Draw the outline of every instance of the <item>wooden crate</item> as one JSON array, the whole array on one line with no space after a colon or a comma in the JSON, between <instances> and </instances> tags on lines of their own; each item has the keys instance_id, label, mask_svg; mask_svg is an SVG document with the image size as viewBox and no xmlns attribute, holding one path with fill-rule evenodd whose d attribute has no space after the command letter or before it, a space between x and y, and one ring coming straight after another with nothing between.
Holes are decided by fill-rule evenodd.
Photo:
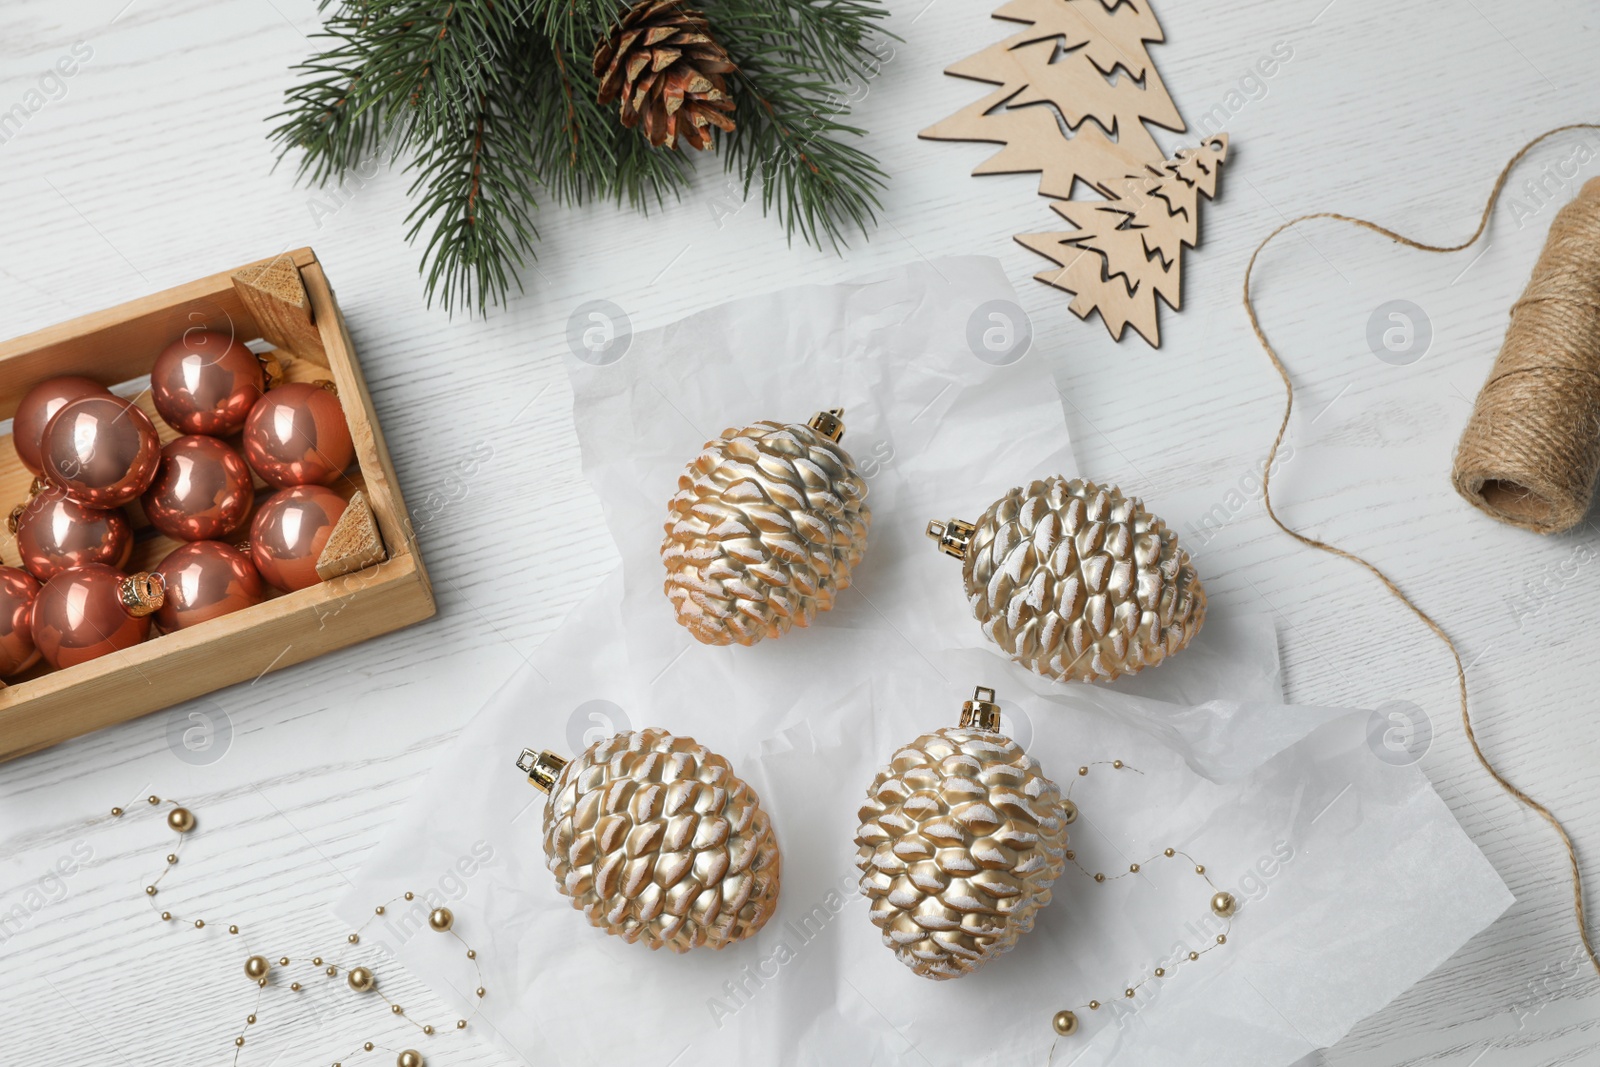
<instances>
[{"instance_id":1,"label":"wooden crate","mask_svg":"<svg viewBox=\"0 0 1600 1067\"><path fill-rule=\"evenodd\" d=\"M361 489L374 510L388 554L385 562L171 634L155 635L140 646L58 671L41 665L14 679L0 694L0 762L421 621L436 612L430 583L413 536L395 474L347 328L314 251L305 248L202 279L0 344L0 419L9 418L31 385L55 375L78 374L112 385L147 376L160 350L189 329L212 328L246 341L261 338L274 345L288 380L333 379L354 439L356 464L336 488L347 497ZM26 499L31 479L6 435L0 441L0 515ZM149 528L135 506L128 509L137 531L130 571L151 568L178 544ZM136 400L161 432L163 444L178 435L155 414L147 388ZM0 556L7 565L20 565L15 538L4 537ZM258 478L258 505L267 494Z\"/></svg>"}]
</instances>

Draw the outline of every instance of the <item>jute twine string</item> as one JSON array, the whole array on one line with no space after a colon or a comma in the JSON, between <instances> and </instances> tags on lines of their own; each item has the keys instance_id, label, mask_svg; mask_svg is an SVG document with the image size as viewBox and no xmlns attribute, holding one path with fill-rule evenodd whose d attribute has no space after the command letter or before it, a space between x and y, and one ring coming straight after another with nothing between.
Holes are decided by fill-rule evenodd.
<instances>
[{"instance_id":1,"label":"jute twine string","mask_svg":"<svg viewBox=\"0 0 1600 1067\"><path fill-rule=\"evenodd\" d=\"M1447 647L1455 665L1462 727L1477 761L1503 790L1537 814L1555 830L1566 852L1570 870L1575 918L1582 944L1594 969L1600 975L1600 959L1592 945L1586 922L1581 873L1576 850L1564 827L1551 811L1506 778L1487 758L1477 738L1469 709L1467 680L1459 650L1447 632L1378 567L1361 556L1301 533L1285 524L1276 513L1269 490L1273 464L1264 464L1262 484L1266 512L1277 527L1302 544L1355 563L1370 573ZM1600 124L1576 123L1548 130L1523 146L1503 167L1490 193L1475 231L1459 245L1438 246L1416 241L1373 222L1333 212L1303 214L1277 227L1258 245L1249 260L1243 287L1243 301L1255 334L1285 387L1285 407L1268 459L1275 457L1284 438L1293 408L1294 390L1288 371L1260 324L1251 296L1251 280L1258 257L1273 239L1298 224L1317 219L1331 219L1368 229L1414 249L1436 253L1452 253L1469 247L1485 232L1494 207L1512 169L1533 148L1550 137L1575 129L1600 129ZM1518 353L1535 352L1539 338L1518 341ZM1579 224L1569 223L1577 233L1597 224L1592 221L1593 209L1589 207L1590 221ZM1571 295L1571 284L1550 283L1555 292ZM1586 281L1591 295L1600 285L1600 278L1592 276ZM1529 290L1533 293L1539 280L1537 271ZM1591 338L1600 338L1600 329L1591 328ZM1562 252L1582 260L1580 252ZM1531 326L1538 314L1523 320Z\"/></svg>"},{"instance_id":2,"label":"jute twine string","mask_svg":"<svg viewBox=\"0 0 1600 1067\"><path fill-rule=\"evenodd\" d=\"M1590 180L1556 216L1526 290L1513 308L1504 344L1480 393L1458 449L1451 478L1457 490L1467 500L1499 520L1541 533L1562 532L1578 524L1587 512L1600 465L1600 259L1600 180Z\"/></svg>"}]
</instances>

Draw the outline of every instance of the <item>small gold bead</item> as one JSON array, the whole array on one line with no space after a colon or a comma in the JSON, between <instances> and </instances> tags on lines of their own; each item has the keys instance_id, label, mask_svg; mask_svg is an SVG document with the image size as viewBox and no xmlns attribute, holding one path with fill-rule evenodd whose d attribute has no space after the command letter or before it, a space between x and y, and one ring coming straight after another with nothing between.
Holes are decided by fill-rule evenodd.
<instances>
[{"instance_id":1,"label":"small gold bead","mask_svg":"<svg viewBox=\"0 0 1600 1067\"><path fill-rule=\"evenodd\" d=\"M407 1049L401 1052L397 1058L397 1067L425 1067L425 1062L422 1056L414 1050Z\"/></svg>"},{"instance_id":2,"label":"small gold bead","mask_svg":"<svg viewBox=\"0 0 1600 1067\"><path fill-rule=\"evenodd\" d=\"M152 896L156 895L157 891L156 887L154 885L150 885L145 888L146 896Z\"/></svg>"},{"instance_id":3,"label":"small gold bead","mask_svg":"<svg viewBox=\"0 0 1600 1067\"><path fill-rule=\"evenodd\" d=\"M205 926L205 921L202 919L198 919L193 922L196 929L203 929Z\"/></svg>"},{"instance_id":4,"label":"small gold bead","mask_svg":"<svg viewBox=\"0 0 1600 1067\"><path fill-rule=\"evenodd\" d=\"M349 970L347 974L347 984L354 990L358 992L366 992L376 987L376 980L369 968L359 966Z\"/></svg>"},{"instance_id":5,"label":"small gold bead","mask_svg":"<svg viewBox=\"0 0 1600 1067\"><path fill-rule=\"evenodd\" d=\"M380 905L375 908L375 914L381 916L385 914L385 907L382 905Z\"/></svg>"},{"instance_id":6,"label":"small gold bead","mask_svg":"<svg viewBox=\"0 0 1600 1067\"><path fill-rule=\"evenodd\" d=\"M1079 813L1077 805L1072 800L1062 800L1063 821L1069 825L1076 822Z\"/></svg>"},{"instance_id":7,"label":"small gold bead","mask_svg":"<svg viewBox=\"0 0 1600 1067\"><path fill-rule=\"evenodd\" d=\"M434 1032L434 1028L430 1025L424 1025L422 1029L424 1034L431 1036Z\"/></svg>"},{"instance_id":8,"label":"small gold bead","mask_svg":"<svg viewBox=\"0 0 1600 1067\"><path fill-rule=\"evenodd\" d=\"M264 988L267 984L268 980L266 978L262 978L257 981L258 987Z\"/></svg>"},{"instance_id":9,"label":"small gold bead","mask_svg":"<svg viewBox=\"0 0 1600 1067\"><path fill-rule=\"evenodd\" d=\"M429 927L436 932L446 932L452 928L454 919L452 911L444 906L431 911L428 918Z\"/></svg>"},{"instance_id":10,"label":"small gold bead","mask_svg":"<svg viewBox=\"0 0 1600 1067\"><path fill-rule=\"evenodd\" d=\"M337 972L337 968L333 966L327 967L325 972L327 976L332 977L336 976Z\"/></svg>"},{"instance_id":11,"label":"small gold bead","mask_svg":"<svg viewBox=\"0 0 1600 1067\"><path fill-rule=\"evenodd\" d=\"M229 925L228 932L233 935L237 935L239 931L239 927L236 925Z\"/></svg>"},{"instance_id":12,"label":"small gold bead","mask_svg":"<svg viewBox=\"0 0 1600 1067\"><path fill-rule=\"evenodd\" d=\"M151 795L147 798L149 804L153 806L160 804L160 798L155 795Z\"/></svg>"},{"instance_id":13,"label":"small gold bead","mask_svg":"<svg viewBox=\"0 0 1600 1067\"><path fill-rule=\"evenodd\" d=\"M178 861L178 856L175 854L168 854L165 861L170 865L176 864Z\"/></svg>"},{"instance_id":14,"label":"small gold bead","mask_svg":"<svg viewBox=\"0 0 1600 1067\"><path fill-rule=\"evenodd\" d=\"M181 834L187 833L195 829L196 819L192 812L188 808L177 807L167 814L167 821L169 828Z\"/></svg>"},{"instance_id":15,"label":"small gold bead","mask_svg":"<svg viewBox=\"0 0 1600 1067\"><path fill-rule=\"evenodd\" d=\"M1067 850L1065 853L1065 860L1071 861L1075 860L1075 852L1072 850Z\"/></svg>"},{"instance_id":16,"label":"small gold bead","mask_svg":"<svg viewBox=\"0 0 1600 1067\"><path fill-rule=\"evenodd\" d=\"M247 1017L247 1024L253 1025L256 1021L256 1016L252 1014Z\"/></svg>"},{"instance_id":17,"label":"small gold bead","mask_svg":"<svg viewBox=\"0 0 1600 1067\"><path fill-rule=\"evenodd\" d=\"M1125 990L1124 994L1125 998L1130 998L1134 997L1135 993L1133 988L1130 987Z\"/></svg>"},{"instance_id":18,"label":"small gold bead","mask_svg":"<svg viewBox=\"0 0 1600 1067\"><path fill-rule=\"evenodd\" d=\"M1089 1002L1089 1008L1092 1010L1096 1010L1100 1007L1100 1003L1094 999Z\"/></svg>"},{"instance_id":19,"label":"small gold bead","mask_svg":"<svg viewBox=\"0 0 1600 1067\"><path fill-rule=\"evenodd\" d=\"M1216 939L1217 944L1221 945L1226 943L1226 935L1218 935Z\"/></svg>"},{"instance_id":20,"label":"small gold bead","mask_svg":"<svg viewBox=\"0 0 1600 1067\"><path fill-rule=\"evenodd\" d=\"M1090 769L1086 766L1080 766L1077 773L1081 776L1086 776Z\"/></svg>"},{"instance_id":21,"label":"small gold bead","mask_svg":"<svg viewBox=\"0 0 1600 1067\"><path fill-rule=\"evenodd\" d=\"M480 986L475 990L476 996L481 998L485 996L486 992L485 988Z\"/></svg>"},{"instance_id":22,"label":"small gold bead","mask_svg":"<svg viewBox=\"0 0 1600 1067\"><path fill-rule=\"evenodd\" d=\"M1192 961L1196 961L1199 955L1198 952L1191 951L1187 957Z\"/></svg>"},{"instance_id":23,"label":"small gold bead","mask_svg":"<svg viewBox=\"0 0 1600 1067\"><path fill-rule=\"evenodd\" d=\"M1076 1032L1078 1025L1077 1017L1072 1011L1064 1010L1056 1013L1053 1019L1053 1027L1060 1036L1069 1036Z\"/></svg>"},{"instance_id":24,"label":"small gold bead","mask_svg":"<svg viewBox=\"0 0 1600 1067\"><path fill-rule=\"evenodd\" d=\"M1125 764L1119 759L1113 761L1113 765L1114 769L1122 769Z\"/></svg>"},{"instance_id":25,"label":"small gold bead","mask_svg":"<svg viewBox=\"0 0 1600 1067\"><path fill-rule=\"evenodd\" d=\"M1094 876L1094 880L1097 882L1102 882L1102 883L1106 880L1106 876L1102 873L1096 873Z\"/></svg>"},{"instance_id":26,"label":"small gold bead","mask_svg":"<svg viewBox=\"0 0 1600 1067\"><path fill-rule=\"evenodd\" d=\"M1164 850L1164 856L1170 858L1175 855L1175 850L1169 847Z\"/></svg>"},{"instance_id":27,"label":"small gold bead","mask_svg":"<svg viewBox=\"0 0 1600 1067\"><path fill-rule=\"evenodd\" d=\"M292 982L290 987L291 991L296 992L300 991L301 987L300 983L296 982Z\"/></svg>"},{"instance_id":28,"label":"small gold bead","mask_svg":"<svg viewBox=\"0 0 1600 1067\"><path fill-rule=\"evenodd\" d=\"M1237 910L1237 900L1232 894L1224 891L1216 893L1211 899L1210 904L1211 909L1217 916L1226 918L1233 916Z\"/></svg>"},{"instance_id":29,"label":"small gold bead","mask_svg":"<svg viewBox=\"0 0 1600 1067\"><path fill-rule=\"evenodd\" d=\"M371 1041L364 1043L363 1047L365 1051L371 1051L375 1048Z\"/></svg>"},{"instance_id":30,"label":"small gold bead","mask_svg":"<svg viewBox=\"0 0 1600 1067\"><path fill-rule=\"evenodd\" d=\"M472 959L476 959L476 952L472 949L468 949L467 954L467 958Z\"/></svg>"},{"instance_id":31,"label":"small gold bead","mask_svg":"<svg viewBox=\"0 0 1600 1067\"><path fill-rule=\"evenodd\" d=\"M269 973L270 963L264 956L254 955L247 959L245 966L245 972L251 979L262 979Z\"/></svg>"},{"instance_id":32,"label":"small gold bead","mask_svg":"<svg viewBox=\"0 0 1600 1067\"><path fill-rule=\"evenodd\" d=\"M280 958L279 963L280 966L288 966L290 963L290 958L285 956Z\"/></svg>"},{"instance_id":33,"label":"small gold bead","mask_svg":"<svg viewBox=\"0 0 1600 1067\"><path fill-rule=\"evenodd\" d=\"M1196 874L1201 875L1205 875L1205 867L1202 865L1196 865L1195 870Z\"/></svg>"},{"instance_id":34,"label":"small gold bead","mask_svg":"<svg viewBox=\"0 0 1600 1067\"><path fill-rule=\"evenodd\" d=\"M311 962L312 962L313 966L320 966L324 963L322 959L319 955L319 957L314 957Z\"/></svg>"},{"instance_id":35,"label":"small gold bead","mask_svg":"<svg viewBox=\"0 0 1600 1067\"><path fill-rule=\"evenodd\" d=\"M456 1027L458 1029L464 1029L467 1024L467 1020L463 1019L457 1020Z\"/></svg>"},{"instance_id":36,"label":"small gold bead","mask_svg":"<svg viewBox=\"0 0 1600 1067\"><path fill-rule=\"evenodd\" d=\"M408 891L404 893L404 899L407 901L412 901L414 898L414 893Z\"/></svg>"},{"instance_id":37,"label":"small gold bead","mask_svg":"<svg viewBox=\"0 0 1600 1067\"><path fill-rule=\"evenodd\" d=\"M123 813L123 809L119 807L115 807L111 809L111 815L114 817L121 817Z\"/></svg>"},{"instance_id":38,"label":"small gold bead","mask_svg":"<svg viewBox=\"0 0 1600 1067\"><path fill-rule=\"evenodd\" d=\"M359 935L354 933L347 936L347 942L351 944L355 944L359 942Z\"/></svg>"},{"instance_id":39,"label":"small gold bead","mask_svg":"<svg viewBox=\"0 0 1600 1067\"><path fill-rule=\"evenodd\" d=\"M1140 865L1136 863L1131 864L1129 869L1131 873L1138 873L1140 869Z\"/></svg>"},{"instance_id":40,"label":"small gold bead","mask_svg":"<svg viewBox=\"0 0 1600 1067\"><path fill-rule=\"evenodd\" d=\"M403 1009L399 1004L390 1005L392 1014L399 1015L403 1014Z\"/></svg>"},{"instance_id":41,"label":"small gold bead","mask_svg":"<svg viewBox=\"0 0 1600 1067\"><path fill-rule=\"evenodd\" d=\"M1165 977L1165 972L1164 968L1156 968L1154 972L1155 977Z\"/></svg>"},{"instance_id":42,"label":"small gold bead","mask_svg":"<svg viewBox=\"0 0 1600 1067\"><path fill-rule=\"evenodd\" d=\"M245 1044L245 1040L243 1036L239 1036L241 1037L237 1037L235 1041L236 1047L241 1047Z\"/></svg>"},{"instance_id":43,"label":"small gold bead","mask_svg":"<svg viewBox=\"0 0 1600 1067\"><path fill-rule=\"evenodd\" d=\"M170 912L165 911L161 913L161 919L164 921L171 921L172 917Z\"/></svg>"}]
</instances>

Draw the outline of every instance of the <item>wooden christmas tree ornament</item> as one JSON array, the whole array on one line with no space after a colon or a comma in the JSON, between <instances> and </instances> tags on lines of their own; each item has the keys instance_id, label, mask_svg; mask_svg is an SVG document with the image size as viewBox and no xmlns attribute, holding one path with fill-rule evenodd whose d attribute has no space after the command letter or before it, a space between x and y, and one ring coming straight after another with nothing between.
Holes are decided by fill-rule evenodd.
<instances>
[{"instance_id":1,"label":"wooden christmas tree ornament","mask_svg":"<svg viewBox=\"0 0 1600 1067\"><path fill-rule=\"evenodd\" d=\"M1130 324L1151 346L1159 346L1156 297L1175 309L1180 306L1182 247L1196 244L1199 198L1215 196L1217 171L1227 152L1227 138L1221 134L1166 160L1146 124L1182 133L1186 128L1145 47L1165 39L1148 0L1010 0L994 12L994 18L1023 25L1021 31L949 67L945 73L997 86L989 95L920 133L924 139L997 143L1001 149L973 170L974 175L1039 173L1039 194L1067 202L1081 181L1100 197L1051 205L1075 228L1071 232L1017 235L1017 241L1060 264L1035 277L1076 295L1070 309L1085 320L1096 309L1116 340Z\"/></svg>"},{"instance_id":2,"label":"wooden christmas tree ornament","mask_svg":"<svg viewBox=\"0 0 1600 1067\"><path fill-rule=\"evenodd\" d=\"M387 556L374 514L363 493L357 490L352 496L345 510L336 524L316 564L316 572L324 582L384 561Z\"/></svg>"}]
</instances>

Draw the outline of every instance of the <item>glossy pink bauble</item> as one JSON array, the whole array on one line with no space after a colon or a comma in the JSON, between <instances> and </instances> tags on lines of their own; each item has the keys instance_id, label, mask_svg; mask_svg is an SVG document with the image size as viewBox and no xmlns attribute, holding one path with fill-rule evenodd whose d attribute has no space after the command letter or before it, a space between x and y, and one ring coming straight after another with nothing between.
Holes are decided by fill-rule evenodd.
<instances>
[{"instance_id":1,"label":"glossy pink bauble","mask_svg":"<svg viewBox=\"0 0 1600 1067\"><path fill-rule=\"evenodd\" d=\"M323 487L306 485L282 490L272 495L258 511L251 529L251 557L262 577L271 585L281 590L292 591L315 585L321 580L315 569L316 563L346 506L346 501L336 493Z\"/></svg>"},{"instance_id":2,"label":"glossy pink bauble","mask_svg":"<svg viewBox=\"0 0 1600 1067\"><path fill-rule=\"evenodd\" d=\"M79 376L62 376L41 382L30 389L19 404L13 417L12 441L19 459L34 475L42 472L40 449L43 432L51 417L68 402L84 396L111 396L110 390L91 379Z\"/></svg>"},{"instance_id":3,"label":"glossy pink bauble","mask_svg":"<svg viewBox=\"0 0 1600 1067\"><path fill-rule=\"evenodd\" d=\"M243 458L227 444L214 437L191 435L175 439L164 447L157 475L141 499L145 515L159 531L178 540L197 541L223 538L240 529L247 519L255 497L249 470Z\"/></svg>"},{"instance_id":4,"label":"glossy pink bauble","mask_svg":"<svg viewBox=\"0 0 1600 1067\"><path fill-rule=\"evenodd\" d=\"M151 373L152 400L161 418L181 434L229 435L238 431L265 390L265 375L258 357L243 344L225 333L197 329L188 331L159 354Z\"/></svg>"},{"instance_id":5,"label":"glossy pink bauble","mask_svg":"<svg viewBox=\"0 0 1600 1067\"><path fill-rule=\"evenodd\" d=\"M8 677L24 671L38 661L40 656L32 636L31 615L34 602L41 587L38 581L23 570L0 565L0 676Z\"/></svg>"},{"instance_id":6,"label":"glossy pink bauble","mask_svg":"<svg viewBox=\"0 0 1600 1067\"><path fill-rule=\"evenodd\" d=\"M32 635L43 658L55 668L68 667L137 645L147 638L151 623L149 616L136 617L124 604L122 588L128 577L109 567L95 564L64 570L44 584L35 601L32 616Z\"/></svg>"},{"instance_id":7,"label":"glossy pink bauble","mask_svg":"<svg viewBox=\"0 0 1600 1067\"><path fill-rule=\"evenodd\" d=\"M173 632L260 603L265 593L263 581L252 561L243 552L217 541L197 541L179 547L165 557L155 570L164 580L164 602L154 616L162 631Z\"/></svg>"},{"instance_id":8,"label":"glossy pink bauble","mask_svg":"<svg viewBox=\"0 0 1600 1067\"><path fill-rule=\"evenodd\" d=\"M45 427L41 450L44 477L81 503L100 508L115 508L136 499L153 481L160 459L160 445L156 430L144 412L130 402L114 396L89 396L70 401L60 408Z\"/></svg>"},{"instance_id":9,"label":"glossy pink bauble","mask_svg":"<svg viewBox=\"0 0 1600 1067\"><path fill-rule=\"evenodd\" d=\"M14 533L23 566L40 581L47 581L65 568L95 563L121 569L127 565L133 548L133 535L130 523L122 510L92 508L72 500L58 487L47 485L18 514Z\"/></svg>"},{"instance_id":10,"label":"glossy pink bauble","mask_svg":"<svg viewBox=\"0 0 1600 1067\"><path fill-rule=\"evenodd\" d=\"M244 453L251 467L268 483L278 487L302 485L333 485L354 460L354 444L338 398L329 389L306 383L287 383L269 391L251 411L244 430Z\"/></svg>"}]
</instances>

